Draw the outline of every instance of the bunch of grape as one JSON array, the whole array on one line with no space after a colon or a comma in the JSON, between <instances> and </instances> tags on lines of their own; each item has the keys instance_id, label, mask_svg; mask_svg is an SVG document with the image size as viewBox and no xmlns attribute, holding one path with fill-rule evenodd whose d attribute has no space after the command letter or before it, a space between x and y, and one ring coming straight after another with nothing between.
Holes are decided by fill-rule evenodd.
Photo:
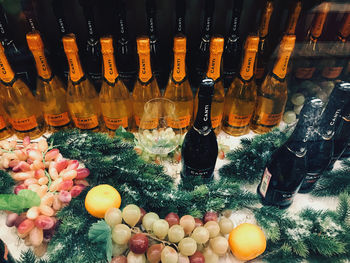
<instances>
[{"instance_id":1,"label":"bunch of grape","mask_svg":"<svg viewBox=\"0 0 350 263\"><path fill-rule=\"evenodd\" d=\"M216 212L207 212L202 220L189 215L185 215L180 218L176 213L169 213L163 220L154 212L146 213L143 209L133 205L128 205L122 211L116 208L112 208L107 211L105 215L105 222L112 228L113 250L113 256L112 263L143 262L157 263L161 261L163 263L215 263L219 261L219 257L225 255L228 251L229 246L228 241L225 235L229 234L233 228L233 222L228 218L231 214L227 214L219 220Z\"/></svg>"},{"instance_id":2,"label":"bunch of grape","mask_svg":"<svg viewBox=\"0 0 350 263\"><path fill-rule=\"evenodd\" d=\"M0 141L0 168L8 171L14 180L18 182L14 189L14 193L18 194L21 190L26 189L30 190L38 194L41 199L40 205L29 208L26 212L21 214L11 213L8 214L6 224L9 228L15 226L19 237L25 240L25 244L34 246L34 251L39 257L45 253L47 244L52 237L56 226L58 222L55 217L57 211L68 205L72 198L78 196L85 187L89 185L85 179L91 172L86 168L80 168L78 160L69 160L64 158L58 149L52 149L48 146L47 141L43 139L36 143L30 141L30 137L25 137L21 146L15 141L10 142L6 141Z\"/></svg>"}]
</instances>

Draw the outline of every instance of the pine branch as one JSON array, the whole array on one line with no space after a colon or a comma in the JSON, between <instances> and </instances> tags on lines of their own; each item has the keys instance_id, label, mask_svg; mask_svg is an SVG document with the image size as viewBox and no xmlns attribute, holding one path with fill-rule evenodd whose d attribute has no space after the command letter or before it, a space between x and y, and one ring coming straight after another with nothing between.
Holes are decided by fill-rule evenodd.
<instances>
[{"instance_id":1,"label":"pine branch","mask_svg":"<svg viewBox=\"0 0 350 263\"><path fill-rule=\"evenodd\" d=\"M19 261L16 262L20 263L36 263L36 258L32 250L30 249L27 250L21 253L21 255Z\"/></svg>"},{"instance_id":2,"label":"pine branch","mask_svg":"<svg viewBox=\"0 0 350 263\"><path fill-rule=\"evenodd\" d=\"M15 184L14 180L12 178L9 174L2 170L0 170L0 193L3 194L8 194L13 193L12 190Z\"/></svg>"}]
</instances>

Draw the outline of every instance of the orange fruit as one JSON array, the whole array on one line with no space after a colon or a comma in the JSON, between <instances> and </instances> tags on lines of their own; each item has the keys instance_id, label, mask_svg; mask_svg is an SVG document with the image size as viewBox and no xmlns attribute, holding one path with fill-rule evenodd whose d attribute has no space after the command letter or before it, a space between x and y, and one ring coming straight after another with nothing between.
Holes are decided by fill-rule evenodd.
<instances>
[{"instance_id":1,"label":"orange fruit","mask_svg":"<svg viewBox=\"0 0 350 263\"><path fill-rule=\"evenodd\" d=\"M248 223L244 223L239 225L230 232L229 239L229 244L232 252L235 257L240 260L250 260L255 258L260 255L265 251L266 247L266 239L264 234L262 230L256 225Z\"/></svg>"},{"instance_id":2,"label":"orange fruit","mask_svg":"<svg viewBox=\"0 0 350 263\"><path fill-rule=\"evenodd\" d=\"M116 189L111 186L106 184L102 184L94 187L88 192L85 198L85 207L88 212L93 216L99 218L104 218L105 213L108 209L113 207L115 208L119 208L121 204L121 197L119 193Z\"/></svg>"}]
</instances>

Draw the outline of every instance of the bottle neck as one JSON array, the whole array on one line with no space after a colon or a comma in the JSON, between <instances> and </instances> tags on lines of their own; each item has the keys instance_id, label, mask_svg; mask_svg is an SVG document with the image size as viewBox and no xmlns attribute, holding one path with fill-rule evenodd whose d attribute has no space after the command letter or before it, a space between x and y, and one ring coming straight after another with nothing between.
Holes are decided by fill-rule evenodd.
<instances>
[{"instance_id":1,"label":"bottle neck","mask_svg":"<svg viewBox=\"0 0 350 263\"><path fill-rule=\"evenodd\" d=\"M173 80L178 83L182 82L186 77L186 66L185 61L186 53L184 52L174 52L174 63L172 75Z\"/></svg>"},{"instance_id":2,"label":"bottle neck","mask_svg":"<svg viewBox=\"0 0 350 263\"><path fill-rule=\"evenodd\" d=\"M295 31L298 20L301 10L301 1L298 1L295 6L288 20L288 22L286 30L286 34L293 35L295 34Z\"/></svg>"},{"instance_id":3,"label":"bottle neck","mask_svg":"<svg viewBox=\"0 0 350 263\"><path fill-rule=\"evenodd\" d=\"M154 0L148 0L146 1L147 17L148 31L148 35L150 39L150 41L154 41L156 38L156 8Z\"/></svg>"},{"instance_id":4,"label":"bottle neck","mask_svg":"<svg viewBox=\"0 0 350 263\"><path fill-rule=\"evenodd\" d=\"M105 79L108 83L113 84L115 83L117 79L119 74L118 73L115 61L114 54L112 53L103 53L103 75Z\"/></svg>"},{"instance_id":5,"label":"bottle neck","mask_svg":"<svg viewBox=\"0 0 350 263\"><path fill-rule=\"evenodd\" d=\"M313 22L312 27L310 31L310 38L317 39L321 36L323 30L324 24L326 20L328 12L321 12L317 14L316 14Z\"/></svg>"},{"instance_id":6,"label":"bottle neck","mask_svg":"<svg viewBox=\"0 0 350 263\"><path fill-rule=\"evenodd\" d=\"M260 25L259 30L259 37L262 38L266 38L268 34L269 26L270 21L273 10L273 7L272 2L267 2L265 7L264 12L262 16Z\"/></svg>"},{"instance_id":7,"label":"bottle neck","mask_svg":"<svg viewBox=\"0 0 350 263\"><path fill-rule=\"evenodd\" d=\"M44 50L34 50L36 51L32 51L33 56L35 60L38 76L44 80L50 80L52 77L52 72L48 63L46 57L44 53Z\"/></svg>"},{"instance_id":8,"label":"bottle neck","mask_svg":"<svg viewBox=\"0 0 350 263\"><path fill-rule=\"evenodd\" d=\"M242 64L240 72L240 76L242 80L246 81L250 81L253 78L255 61L256 57L256 52L254 51L246 50L245 54L244 55Z\"/></svg>"},{"instance_id":9,"label":"bottle neck","mask_svg":"<svg viewBox=\"0 0 350 263\"><path fill-rule=\"evenodd\" d=\"M8 38L8 26L6 14L2 6L0 8L0 39L4 39Z\"/></svg>"},{"instance_id":10,"label":"bottle neck","mask_svg":"<svg viewBox=\"0 0 350 263\"><path fill-rule=\"evenodd\" d=\"M215 81L220 78L220 69L222 52L218 52L216 53L211 52L210 54L209 61L208 69L207 73L207 77L211 78Z\"/></svg>"},{"instance_id":11,"label":"bottle neck","mask_svg":"<svg viewBox=\"0 0 350 263\"><path fill-rule=\"evenodd\" d=\"M212 0L206 0L205 4L205 8L204 23L202 31L202 41L207 40L209 41L212 33L213 16L214 10L214 1Z\"/></svg>"},{"instance_id":12,"label":"bottle neck","mask_svg":"<svg viewBox=\"0 0 350 263\"><path fill-rule=\"evenodd\" d=\"M72 82L75 83L81 81L84 77L85 76L79 57L78 52L66 52L68 62L69 66L69 75Z\"/></svg>"},{"instance_id":13,"label":"bottle neck","mask_svg":"<svg viewBox=\"0 0 350 263\"><path fill-rule=\"evenodd\" d=\"M212 95L204 96L199 94L198 99L198 106L197 115L194 124L194 129L199 133L202 135L207 135L211 132L212 128L211 117L211 109Z\"/></svg>"},{"instance_id":14,"label":"bottle neck","mask_svg":"<svg viewBox=\"0 0 350 263\"><path fill-rule=\"evenodd\" d=\"M64 12L63 1L59 0L54 0L53 3L53 9L57 22L59 26L59 30L61 37L62 37L69 32L67 32L67 27L64 18Z\"/></svg>"},{"instance_id":15,"label":"bottle neck","mask_svg":"<svg viewBox=\"0 0 350 263\"><path fill-rule=\"evenodd\" d=\"M139 80L144 83L146 83L151 80L152 76L152 72L150 59L150 55L149 51L148 53L144 52L146 53L139 53Z\"/></svg>"},{"instance_id":16,"label":"bottle neck","mask_svg":"<svg viewBox=\"0 0 350 263\"><path fill-rule=\"evenodd\" d=\"M281 52L280 52L277 59L275 63L272 71L273 75L277 77L277 79L284 81L287 71L289 61L292 51L283 51Z\"/></svg>"},{"instance_id":17,"label":"bottle neck","mask_svg":"<svg viewBox=\"0 0 350 263\"><path fill-rule=\"evenodd\" d=\"M0 77L1 81L5 83L5 84L9 84L13 82L15 79L15 74L12 69L6 57L5 53L0 53Z\"/></svg>"},{"instance_id":18,"label":"bottle neck","mask_svg":"<svg viewBox=\"0 0 350 263\"><path fill-rule=\"evenodd\" d=\"M176 34L185 34L185 1L183 0L177 0L176 3Z\"/></svg>"}]
</instances>

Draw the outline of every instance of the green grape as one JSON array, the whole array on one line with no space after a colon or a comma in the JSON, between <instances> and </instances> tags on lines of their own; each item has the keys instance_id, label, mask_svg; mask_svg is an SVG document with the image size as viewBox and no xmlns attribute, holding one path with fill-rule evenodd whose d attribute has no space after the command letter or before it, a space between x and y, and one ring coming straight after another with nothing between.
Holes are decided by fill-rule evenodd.
<instances>
[{"instance_id":1,"label":"green grape","mask_svg":"<svg viewBox=\"0 0 350 263\"><path fill-rule=\"evenodd\" d=\"M186 235L188 235L194 230L195 226L195 220L192 216L188 215L184 215L186 216L181 217L180 221L180 225L182 226L184 230Z\"/></svg>"},{"instance_id":2,"label":"green grape","mask_svg":"<svg viewBox=\"0 0 350 263\"><path fill-rule=\"evenodd\" d=\"M127 256L127 262L132 263L146 263L146 258L144 254L136 254L131 251L130 251Z\"/></svg>"},{"instance_id":3,"label":"green grape","mask_svg":"<svg viewBox=\"0 0 350 263\"><path fill-rule=\"evenodd\" d=\"M222 217L219 222L220 230L223 235L229 234L232 230L233 229L233 225L232 221L228 218L224 217Z\"/></svg>"},{"instance_id":4,"label":"green grape","mask_svg":"<svg viewBox=\"0 0 350 263\"><path fill-rule=\"evenodd\" d=\"M197 244L195 240L192 238L189 237L182 239L179 244L179 250L181 254L187 256L191 256L196 252L197 248Z\"/></svg>"},{"instance_id":5,"label":"green grape","mask_svg":"<svg viewBox=\"0 0 350 263\"><path fill-rule=\"evenodd\" d=\"M177 263L178 261L178 254L175 249L169 246L167 246L162 250L161 255L161 262L164 263Z\"/></svg>"},{"instance_id":6,"label":"green grape","mask_svg":"<svg viewBox=\"0 0 350 263\"><path fill-rule=\"evenodd\" d=\"M112 238L115 243L119 245L123 245L127 244L131 236L131 231L129 227L127 225L123 224L119 224L115 226L112 231Z\"/></svg>"},{"instance_id":7,"label":"green grape","mask_svg":"<svg viewBox=\"0 0 350 263\"><path fill-rule=\"evenodd\" d=\"M210 246L214 253L215 253L221 256L225 254L227 252L228 246L228 242L226 238L224 237L219 236L210 240Z\"/></svg>"},{"instance_id":8,"label":"green grape","mask_svg":"<svg viewBox=\"0 0 350 263\"><path fill-rule=\"evenodd\" d=\"M204 250L203 254L205 258L205 263L218 263L219 261L219 256L215 253L213 251L210 247L208 247Z\"/></svg>"},{"instance_id":9,"label":"green grape","mask_svg":"<svg viewBox=\"0 0 350 263\"><path fill-rule=\"evenodd\" d=\"M294 111L298 116L300 114L301 110L303 107L303 105L298 106L296 105L295 104L293 109Z\"/></svg>"},{"instance_id":10,"label":"green grape","mask_svg":"<svg viewBox=\"0 0 350 263\"><path fill-rule=\"evenodd\" d=\"M228 210L224 210L223 213L223 215L228 218L232 215L232 210L226 209Z\"/></svg>"},{"instance_id":11,"label":"green grape","mask_svg":"<svg viewBox=\"0 0 350 263\"><path fill-rule=\"evenodd\" d=\"M152 212L148 213L143 217L142 222L143 227L145 228L147 232L151 231L152 229L153 223L157 220L159 220L159 216L155 213Z\"/></svg>"},{"instance_id":12,"label":"green grape","mask_svg":"<svg viewBox=\"0 0 350 263\"><path fill-rule=\"evenodd\" d=\"M207 222L204 226L209 232L209 237L212 238L213 238L219 235L220 231L220 228L218 223L214 221L211 221Z\"/></svg>"},{"instance_id":13,"label":"green grape","mask_svg":"<svg viewBox=\"0 0 350 263\"><path fill-rule=\"evenodd\" d=\"M169 229L168 233L168 237L169 241L173 243L177 243L181 241L184 238L185 234L183 227L179 225L174 225Z\"/></svg>"},{"instance_id":14,"label":"green grape","mask_svg":"<svg viewBox=\"0 0 350 263\"><path fill-rule=\"evenodd\" d=\"M180 253L178 259L178 263L190 263L190 261L188 257L183 255Z\"/></svg>"},{"instance_id":15,"label":"green grape","mask_svg":"<svg viewBox=\"0 0 350 263\"><path fill-rule=\"evenodd\" d=\"M122 214L120 209L112 207L113 208L109 208L106 212L104 218L106 222L109 226L113 228L115 225L123 223L122 222Z\"/></svg>"},{"instance_id":16,"label":"green grape","mask_svg":"<svg viewBox=\"0 0 350 263\"><path fill-rule=\"evenodd\" d=\"M128 246L127 244L123 245L119 245L115 243L113 243L113 251L112 253L113 257L119 256L121 255L127 250Z\"/></svg>"},{"instance_id":17,"label":"green grape","mask_svg":"<svg viewBox=\"0 0 350 263\"><path fill-rule=\"evenodd\" d=\"M122 214L123 219L129 226L134 227L138 222L140 220L141 214L140 208L138 206L131 204L129 205L128 205L123 209Z\"/></svg>"},{"instance_id":18,"label":"green grape","mask_svg":"<svg viewBox=\"0 0 350 263\"><path fill-rule=\"evenodd\" d=\"M303 94L301 93L296 93L292 96L291 101L294 105L300 106L298 105L303 105L305 101L305 98Z\"/></svg>"},{"instance_id":19,"label":"green grape","mask_svg":"<svg viewBox=\"0 0 350 263\"><path fill-rule=\"evenodd\" d=\"M202 244L206 243L209 239L209 232L205 227L201 226L196 228L195 228L191 236L198 244Z\"/></svg>"},{"instance_id":20,"label":"green grape","mask_svg":"<svg viewBox=\"0 0 350 263\"><path fill-rule=\"evenodd\" d=\"M288 124L290 124L296 121L296 113L293 111L286 111L283 116L283 121Z\"/></svg>"},{"instance_id":21,"label":"green grape","mask_svg":"<svg viewBox=\"0 0 350 263\"><path fill-rule=\"evenodd\" d=\"M169 225L167 221L163 219L158 219L156 222L155 220L152 227L153 231L153 232L158 238L163 239L165 238L167 234L169 229Z\"/></svg>"}]
</instances>

